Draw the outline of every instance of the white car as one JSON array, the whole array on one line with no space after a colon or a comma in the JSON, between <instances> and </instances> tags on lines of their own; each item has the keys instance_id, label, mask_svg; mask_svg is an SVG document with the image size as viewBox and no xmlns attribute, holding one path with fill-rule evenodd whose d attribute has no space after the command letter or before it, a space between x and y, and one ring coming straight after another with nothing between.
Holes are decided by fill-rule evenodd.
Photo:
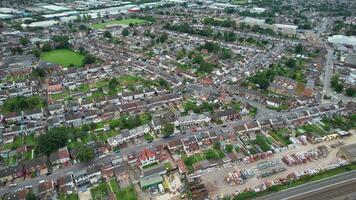
<instances>
[{"instance_id":1,"label":"white car","mask_svg":"<svg viewBox=\"0 0 356 200\"><path fill-rule=\"evenodd\" d=\"M25 186L25 189L32 189L32 185L27 185L29 186Z\"/></svg>"},{"instance_id":2,"label":"white car","mask_svg":"<svg viewBox=\"0 0 356 200\"><path fill-rule=\"evenodd\" d=\"M10 188L18 186L17 185L17 183L14 183L9 185Z\"/></svg>"}]
</instances>

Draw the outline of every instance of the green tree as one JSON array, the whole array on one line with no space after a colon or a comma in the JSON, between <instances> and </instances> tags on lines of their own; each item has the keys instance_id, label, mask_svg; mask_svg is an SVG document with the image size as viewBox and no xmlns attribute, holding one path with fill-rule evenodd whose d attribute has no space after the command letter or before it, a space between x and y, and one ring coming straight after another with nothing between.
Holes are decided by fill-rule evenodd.
<instances>
[{"instance_id":1,"label":"green tree","mask_svg":"<svg viewBox=\"0 0 356 200\"><path fill-rule=\"evenodd\" d=\"M80 45L79 50L80 54L84 54L85 52L85 48L81 46Z\"/></svg>"},{"instance_id":2,"label":"green tree","mask_svg":"<svg viewBox=\"0 0 356 200\"><path fill-rule=\"evenodd\" d=\"M303 52L303 45L302 44L298 44L295 49L295 53L300 54Z\"/></svg>"},{"instance_id":3,"label":"green tree","mask_svg":"<svg viewBox=\"0 0 356 200\"><path fill-rule=\"evenodd\" d=\"M85 55L83 62L85 64L83 65L95 63L96 59L95 57L89 54Z\"/></svg>"},{"instance_id":4,"label":"green tree","mask_svg":"<svg viewBox=\"0 0 356 200\"><path fill-rule=\"evenodd\" d=\"M47 73L45 69L41 68L37 68L39 67L36 68L32 70L32 75L35 77L41 78L41 79L46 77Z\"/></svg>"},{"instance_id":5,"label":"green tree","mask_svg":"<svg viewBox=\"0 0 356 200\"><path fill-rule=\"evenodd\" d=\"M167 137L171 136L174 132L175 127L174 124L170 123L166 122L168 123L164 123L162 131L162 134L165 136L163 137Z\"/></svg>"},{"instance_id":6,"label":"green tree","mask_svg":"<svg viewBox=\"0 0 356 200\"><path fill-rule=\"evenodd\" d=\"M123 28L122 35L126 37L127 36L130 34L130 30L129 32L128 28L125 28L124 30Z\"/></svg>"},{"instance_id":7,"label":"green tree","mask_svg":"<svg viewBox=\"0 0 356 200\"><path fill-rule=\"evenodd\" d=\"M73 133L73 132L74 131L69 128L59 128L55 129L49 130L47 134L44 134L38 137L38 144L36 149L38 153L42 153L48 155L65 146L69 138L70 140Z\"/></svg>"},{"instance_id":8,"label":"green tree","mask_svg":"<svg viewBox=\"0 0 356 200\"><path fill-rule=\"evenodd\" d=\"M221 145L220 141L216 141L213 145L213 148L219 150L221 149Z\"/></svg>"},{"instance_id":9,"label":"green tree","mask_svg":"<svg viewBox=\"0 0 356 200\"><path fill-rule=\"evenodd\" d=\"M32 53L36 58L40 58L41 54L41 52L38 48L34 48L32 49Z\"/></svg>"},{"instance_id":10,"label":"green tree","mask_svg":"<svg viewBox=\"0 0 356 200\"><path fill-rule=\"evenodd\" d=\"M30 40L26 37L21 37L20 40L20 44L24 46L28 45L30 42Z\"/></svg>"},{"instance_id":11,"label":"green tree","mask_svg":"<svg viewBox=\"0 0 356 200\"><path fill-rule=\"evenodd\" d=\"M6 100L3 106L4 109L9 112L19 112L23 110L33 110L33 109L41 107L45 105L45 102L38 96L24 97L26 96L16 96L18 97L10 98L6 99Z\"/></svg>"},{"instance_id":12,"label":"green tree","mask_svg":"<svg viewBox=\"0 0 356 200\"><path fill-rule=\"evenodd\" d=\"M78 30L87 30L87 26L84 24L80 24L78 28L80 29Z\"/></svg>"},{"instance_id":13,"label":"green tree","mask_svg":"<svg viewBox=\"0 0 356 200\"><path fill-rule=\"evenodd\" d=\"M110 31L105 31L103 35L105 38L110 38L108 39L112 38L112 35Z\"/></svg>"},{"instance_id":14,"label":"green tree","mask_svg":"<svg viewBox=\"0 0 356 200\"><path fill-rule=\"evenodd\" d=\"M334 89L335 89L335 91L339 93L343 91L344 86L341 84L337 84Z\"/></svg>"},{"instance_id":15,"label":"green tree","mask_svg":"<svg viewBox=\"0 0 356 200\"><path fill-rule=\"evenodd\" d=\"M355 96L356 92L356 90L353 88L347 88L346 91L346 95L351 97Z\"/></svg>"},{"instance_id":16,"label":"green tree","mask_svg":"<svg viewBox=\"0 0 356 200\"><path fill-rule=\"evenodd\" d=\"M287 63L285 63L287 67L294 69L296 68L296 60L292 58L290 58L285 62Z\"/></svg>"},{"instance_id":17,"label":"green tree","mask_svg":"<svg viewBox=\"0 0 356 200\"><path fill-rule=\"evenodd\" d=\"M86 147L80 147L77 155L79 160L82 162L87 162L91 161L94 157L94 153L93 149Z\"/></svg>"},{"instance_id":18,"label":"green tree","mask_svg":"<svg viewBox=\"0 0 356 200\"><path fill-rule=\"evenodd\" d=\"M44 43L42 47L42 51L47 52L47 51L51 51L52 49L52 47L50 43L49 42L45 42L47 43Z\"/></svg>"},{"instance_id":19,"label":"green tree","mask_svg":"<svg viewBox=\"0 0 356 200\"><path fill-rule=\"evenodd\" d=\"M36 195L31 191L27 193L25 199L26 200L37 200L38 199Z\"/></svg>"},{"instance_id":20,"label":"green tree","mask_svg":"<svg viewBox=\"0 0 356 200\"><path fill-rule=\"evenodd\" d=\"M52 37L52 41L54 42L55 46L55 48L59 49L62 48L69 48L70 46L69 41L69 37L64 35L56 35Z\"/></svg>"},{"instance_id":21,"label":"green tree","mask_svg":"<svg viewBox=\"0 0 356 200\"><path fill-rule=\"evenodd\" d=\"M229 144L225 145L225 150L227 153L231 153L233 150L233 145L232 144Z\"/></svg>"},{"instance_id":22,"label":"green tree","mask_svg":"<svg viewBox=\"0 0 356 200\"><path fill-rule=\"evenodd\" d=\"M156 42L159 43L164 43L168 38L168 34L164 32L165 33L163 33L158 37Z\"/></svg>"}]
</instances>

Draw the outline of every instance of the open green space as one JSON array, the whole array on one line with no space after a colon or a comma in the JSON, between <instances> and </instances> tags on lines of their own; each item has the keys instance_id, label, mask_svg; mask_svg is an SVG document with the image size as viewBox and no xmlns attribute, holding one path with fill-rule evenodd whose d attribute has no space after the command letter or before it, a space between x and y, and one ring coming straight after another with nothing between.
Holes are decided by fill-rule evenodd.
<instances>
[{"instance_id":1,"label":"open green space","mask_svg":"<svg viewBox=\"0 0 356 200\"><path fill-rule=\"evenodd\" d=\"M91 189L90 190L92 198L96 200L101 200L106 199L107 195L108 195L107 186L106 184L102 182L98 186Z\"/></svg>"},{"instance_id":2,"label":"open green space","mask_svg":"<svg viewBox=\"0 0 356 200\"><path fill-rule=\"evenodd\" d=\"M119 190L119 192L115 193L118 199L123 200L136 200L138 199L135 192L134 188L132 186L130 187L124 188Z\"/></svg>"},{"instance_id":3,"label":"open green space","mask_svg":"<svg viewBox=\"0 0 356 200\"><path fill-rule=\"evenodd\" d=\"M279 185L276 185L271 187L264 191L260 192L257 193L253 191L245 192L240 193L239 195L233 198L233 200L243 200L252 199L266 195L267 195L271 193L276 192L290 188L303 184L319 180L321 179L330 177L336 175L354 170L356 170L356 163L351 164L347 165L341 167L329 170L324 171L314 175L308 176L304 176L300 179Z\"/></svg>"},{"instance_id":4,"label":"open green space","mask_svg":"<svg viewBox=\"0 0 356 200\"><path fill-rule=\"evenodd\" d=\"M342 130L347 131L355 127L356 127L356 114L354 114L350 116L343 116L337 115L331 118L325 117L324 119L323 117L322 123L323 123L327 126L335 129L338 128Z\"/></svg>"},{"instance_id":5,"label":"open green space","mask_svg":"<svg viewBox=\"0 0 356 200\"><path fill-rule=\"evenodd\" d=\"M45 100L41 98L42 97L35 95L37 96L32 96L28 97L24 96L18 96L13 98L9 98L5 100L4 105L0 107L0 109L2 113L7 112L18 112L30 110L40 109L40 108L45 106L46 104Z\"/></svg>"},{"instance_id":6,"label":"open green space","mask_svg":"<svg viewBox=\"0 0 356 200\"><path fill-rule=\"evenodd\" d=\"M182 157L185 164L186 165L189 172L193 172L194 168L193 170L193 164L206 159L205 155L201 153L197 154L195 154L191 156L187 157L188 156L184 156Z\"/></svg>"},{"instance_id":7,"label":"open green space","mask_svg":"<svg viewBox=\"0 0 356 200\"><path fill-rule=\"evenodd\" d=\"M251 142L256 145L257 145L265 152L271 149L270 145L273 143L272 139L265 136L266 135L259 134L257 136L256 134L256 139L253 141Z\"/></svg>"},{"instance_id":8,"label":"open green space","mask_svg":"<svg viewBox=\"0 0 356 200\"><path fill-rule=\"evenodd\" d=\"M290 135L290 131L286 128L281 128L283 129L274 130L270 131L269 134L270 135L277 141L280 143L282 144L280 145L286 146L291 143L289 139Z\"/></svg>"},{"instance_id":9,"label":"open green space","mask_svg":"<svg viewBox=\"0 0 356 200\"><path fill-rule=\"evenodd\" d=\"M317 137L322 137L328 134L328 132L323 129L319 126L314 124L306 124L301 127L305 132L305 134L310 136Z\"/></svg>"},{"instance_id":10,"label":"open green space","mask_svg":"<svg viewBox=\"0 0 356 200\"><path fill-rule=\"evenodd\" d=\"M142 24L146 22L146 20L141 19L129 18L131 19L114 20L109 21L101 23L96 23L91 25L91 28L96 29L103 29L108 25L121 25L138 24Z\"/></svg>"},{"instance_id":11,"label":"open green space","mask_svg":"<svg viewBox=\"0 0 356 200\"><path fill-rule=\"evenodd\" d=\"M73 66L79 67L83 66L83 63L85 56L81 54L68 49L57 49L46 52L43 52L41 55L41 59L50 62L55 63L61 65L65 67L69 67L71 65L75 65Z\"/></svg>"}]
</instances>

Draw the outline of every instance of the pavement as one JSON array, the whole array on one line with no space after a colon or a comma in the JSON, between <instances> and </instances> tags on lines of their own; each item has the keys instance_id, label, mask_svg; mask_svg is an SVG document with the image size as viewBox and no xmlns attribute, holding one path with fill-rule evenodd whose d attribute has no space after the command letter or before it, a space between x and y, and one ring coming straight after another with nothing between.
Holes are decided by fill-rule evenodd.
<instances>
[{"instance_id":1,"label":"pavement","mask_svg":"<svg viewBox=\"0 0 356 200\"><path fill-rule=\"evenodd\" d=\"M308 183L298 186L279 192L257 198L256 200L323 200L336 198L345 194L352 193L356 191L356 171L352 171L344 173L338 175L316 181L314 182Z\"/></svg>"}]
</instances>

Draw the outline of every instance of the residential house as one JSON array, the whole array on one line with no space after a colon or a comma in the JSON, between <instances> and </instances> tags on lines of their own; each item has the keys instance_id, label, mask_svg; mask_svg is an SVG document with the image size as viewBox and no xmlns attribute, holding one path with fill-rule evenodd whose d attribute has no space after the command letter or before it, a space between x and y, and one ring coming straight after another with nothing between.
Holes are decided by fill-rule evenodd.
<instances>
[{"instance_id":1,"label":"residential house","mask_svg":"<svg viewBox=\"0 0 356 200\"><path fill-rule=\"evenodd\" d=\"M39 175L45 175L48 171L47 165L46 164L47 158L45 157L39 157L41 158L32 159L34 160L29 160L24 162L24 168L26 173L26 177L31 177Z\"/></svg>"},{"instance_id":2,"label":"residential house","mask_svg":"<svg viewBox=\"0 0 356 200\"><path fill-rule=\"evenodd\" d=\"M101 180L102 176L101 171L101 165L95 165L91 167L90 166L87 170L87 173L89 180L90 183L93 184L97 183Z\"/></svg>"},{"instance_id":3,"label":"residential house","mask_svg":"<svg viewBox=\"0 0 356 200\"><path fill-rule=\"evenodd\" d=\"M215 121L221 120L222 121L235 120L239 118L239 112L237 112L237 111L233 109L228 109L230 110L219 111L212 114L211 119Z\"/></svg>"},{"instance_id":4,"label":"residential house","mask_svg":"<svg viewBox=\"0 0 356 200\"><path fill-rule=\"evenodd\" d=\"M89 177L86 169L84 169L74 173L73 175L74 181L78 188L79 187L80 187L90 184Z\"/></svg>"},{"instance_id":5,"label":"residential house","mask_svg":"<svg viewBox=\"0 0 356 200\"><path fill-rule=\"evenodd\" d=\"M65 147L58 149L58 150L50 155L49 159L52 165L55 167L68 166L66 165L70 164L70 159L69 152L67 147Z\"/></svg>"},{"instance_id":6,"label":"residential house","mask_svg":"<svg viewBox=\"0 0 356 200\"><path fill-rule=\"evenodd\" d=\"M51 194L55 192L55 185L53 180L44 180L44 181L39 183L37 187L34 189L34 193L38 195L36 196L45 196L43 195Z\"/></svg>"},{"instance_id":7,"label":"residential house","mask_svg":"<svg viewBox=\"0 0 356 200\"><path fill-rule=\"evenodd\" d=\"M75 186L74 181L72 175L68 174L62 176L57 179L57 186L60 193L67 195L69 195L75 192Z\"/></svg>"},{"instance_id":8,"label":"residential house","mask_svg":"<svg viewBox=\"0 0 356 200\"><path fill-rule=\"evenodd\" d=\"M146 148L142 150L139 154L137 160L137 166L141 167L145 167L143 166L151 164L159 161L158 160L158 159L156 155L152 150Z\"/></svg>"}]
</instances>

